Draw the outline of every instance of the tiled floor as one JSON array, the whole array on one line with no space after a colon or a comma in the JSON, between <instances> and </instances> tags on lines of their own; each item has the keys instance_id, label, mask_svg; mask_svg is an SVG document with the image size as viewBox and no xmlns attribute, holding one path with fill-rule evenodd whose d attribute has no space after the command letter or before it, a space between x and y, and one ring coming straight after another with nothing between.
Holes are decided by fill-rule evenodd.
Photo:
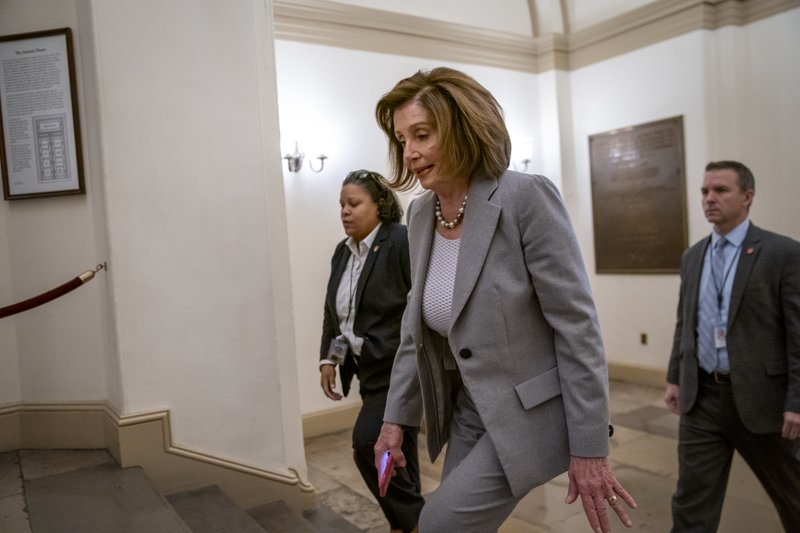
<instances>
[{"instance_id":1,"label":"tiled floor","mask_svg":"<svg viewBox=\"0 0 800 533\"><path fill-rule=\"evenodd\" d=\"M611 459L616 475L638 502L638 509L630 512L636 531L667 532L671 526L669 507L677 476L676 437L678 419L663 407L661 389L615 382L611 383L611 411L616 430L611 440ZM310 477L320 501L367 533L387 533L389 528L377 504L362 481L352 460L349 429L329 435L306 440L306 454ZM22 450L0 454L0 532L29 532L22 475L29 480L113 462L105 451L51 451L44 453ZM564 503L567 487L566 474L533 491L523 499L501 529L501 533L571 533L590 530L578 502L568 506ZM734 461L720 529L720 533L769 533L782 531L778 518L768 498L752 473L737 456ZM422 449L420 455L423 477L423 493L430 493L438 486L442 459L431 465ZM614 522L614 531L626 530L619 522Z\"/></svg>"},{"instance_id":2,"label":"tiled floor","mask_svg":"<svg viewBox=\"0 0 800 533\"><path fill-rule=\"evenodd\" d=\"M611 412L616 431L611 440L611 459L615 474L637 501L639 508L630 512L635 531L666 532L671 528L670 501L677 477L676 441L678 418L667 411L662 401L663 389L616 382L611 383ZM321 501L368 533L387 533L389 528L376 502L365 486L352 460L349 430L306 440L306 454L310 477ZM567 487L567 479L565 474L533 491L523 499L501 529L501 533L573 533L591 530L578 502L568 506L564 503ZM720 529L720 533L769 533L782 531L776 512L757 480L741 459L736 456L731 474ZM421 448L420 457L423 475L423 492L428 493L436 488L441 467L440 460L432 466ZM611 523L615 531L626 530L620 522Z\"/></svg>"}]
</instances>

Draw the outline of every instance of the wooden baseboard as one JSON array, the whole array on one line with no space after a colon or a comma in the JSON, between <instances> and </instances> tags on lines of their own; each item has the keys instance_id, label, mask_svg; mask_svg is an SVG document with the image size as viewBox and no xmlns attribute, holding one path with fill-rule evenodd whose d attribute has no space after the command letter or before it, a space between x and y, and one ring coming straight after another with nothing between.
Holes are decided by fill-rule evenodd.
<instances>
[{"instance_id":1,"label":"wooden baseboard","mask_svg":"<svg viewBox=\"0 0 800 533\"><path fill-rule=\"evenodd\" d=\"M284 471L268 470L216 457L172 443L169 412L165 410L130 416L121 417L105 402L91 403L45 404L18 404L0 408L0 452L22 449L107 449L122 467L140 466L161 493L166 493L194 488L215 483L239 506L246 509L280 499L299 510L313 507L314 487L293 468L288 468Z\"/></svg>"},{"instance_id":2,"label":"wooden baseboard","mask_svg":"<svg viewBox=\"0 0 800 533\"><path fill-rule=\"evenodd\" d=\"M658 387L666 387L666 368L661 368L649 367L624 363L617 363L609 362L608 367L609 379L617 380L626 382L653 386Z\"/></svg>"},{"instance_id":3,"label":"wooden baseboard","mask_svg":"<svg viewBox=\"0 0 800 533\"><path fill-rule=\"evenodd\" d=\"M304 438L309 438L336 432L345 429L352 428L355 422L362 404L359 403L316 412L308 415L304 415L302 422Z\"/></svg>"}]
</instances>

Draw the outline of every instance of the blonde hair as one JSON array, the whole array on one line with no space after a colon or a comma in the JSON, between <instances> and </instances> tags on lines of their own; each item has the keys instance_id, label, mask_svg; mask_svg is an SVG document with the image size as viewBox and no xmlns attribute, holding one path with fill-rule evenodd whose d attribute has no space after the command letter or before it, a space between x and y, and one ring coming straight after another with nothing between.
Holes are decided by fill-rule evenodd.
<instances>
[{"instance_id":1,"label":"blonde hair","mask_svg":"<svg viewBox=\"0 0 800 533\"><path fill-rule=\"evenodd\" d=\"M476 171L482 171L492 176L499 176L508 168L510 160L511 142L503 117L502 108L491 93L471 77L459 71L445 67L439 67L429 71L419 71L413 75L398 82L393 89L384 95L377 104L375 113L377 122L387 136L392 174L389 184L394 189L408 190L416 186L416 179L412 171L404 167L403 146L395 137L394 114L397 109L412 101L418 102L428 113L438 133L438 146L442 175L471 177Z\"/></svg>"}]
</instances>

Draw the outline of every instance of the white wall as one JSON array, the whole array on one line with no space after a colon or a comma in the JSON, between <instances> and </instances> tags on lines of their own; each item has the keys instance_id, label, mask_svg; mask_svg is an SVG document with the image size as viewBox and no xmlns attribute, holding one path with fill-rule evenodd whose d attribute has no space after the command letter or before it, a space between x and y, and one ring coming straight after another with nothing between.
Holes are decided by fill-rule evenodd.
<instances>
[{"instance_id":1,"label":"white wall","mask_svg":"<svg viewBox=\"0 0 800 533\"><path fill-rule=\"evenodd\" d=\"M119 347L126 410L131 412L170 407L176 441L215 455L258 465L283 464L284 454L295 455L304 466L294 369L288 373L281 359L292 360L291 325L277 315L291 311L278 304L291 289L287 278L285 222L281 206L282 191L272 68L261 63L273 60L269 38L270 18L260 0L219 3L182 1L157 4L104 0L94 5L103 100L103 130L109 228L117 305ZM278 216L267 207L277 202ZM287 324L289 329L277 330L278 322ZM147 28L147 39L142 39L142 28Z\"/></svg>"},{"instance_id":2,"label":"white wall","mask_svg":"<svg viewBox=\"0 0 800 533\"><path fill-rule=\"evenodd\" d=\"M574 31L594 25L602 22L653 2L655 0L566 0L566 7L570 21L570 29Z\"/></svg>"},{"instance_id":3,"label":"white wall","mask_svg":"<svg viewBox=\"0 0 800 533\"><path fill-rule=\"evenodd\" d=\"M139 2L119 0L3 1L0 31L4 34L70 26L75 36L78 88L87 174L87 195L1 203L0 295L19 300L48 289L105 260L110 271L66 297L3 322L1 334L3 373L0 403L59 401L110 400L122 415L163 408L170 409L174 442L180 445L236 462L282 471L293 468L306 477L296 373L286 223L278 132L271 5L267 0Z\"/></svg>"},{"instance_id":4,"label":"white wall","mask_svg":"<svg viewBox=\"0 0 800 533\"><path fill-rule=\"evenodd\" d=\"M337 203L341 178L357 167L386 172L386 143L373 118L374 102L399 79L440 62L281 41L272 50L268 3L261 0L146 2L115 0L1 0L0 33L9 34L66 26L74 27L87 188L86 196L0 202L0 303L22 300L58 284L107 259L110 271L61 300L0 323L0 403L109 399L124 414L155 408L171 408L177 443L246 463L303 466L299 416L334 406L319 391L317 364L323 300L332 249L342 236ZM503 105L514 144L530 144L531 170L548 174L562 187L590 273L594 270L588 143L590 134L676 115L684 115L690 242L709 232L697 196L703 165L710 159L739 158L754 168L758 185L753 220L758 224L799 238L800 215L793 205L800 192L795 174L800 162L800 110L796 103L800 66L792 57L800 45L800 9L744 26L696 32L572 72L530 74L453 63L488 87ZM610 361L663 369L670 346L678 288L678 275L627 276L590 274ZM310 158L323 151L330 157L323 172L289 175L280 156L293 150L295 139ZM648 332L650 344L639 345L639 332Z\"/></svg>"},{"instance_id":5,"label":"white wall","mask_svg":"<svg viewBox=\"0 0 800 533\"><path fill-rule=\"evenodd\" d=\"M0 384L0 403L65 401L70 400L101 400L114 397L108 378L110 330L106 321L106 277L101 274L96 280L49 304L0 321L0 365L4 369ZM105 260L103 245L102 211L94 209L101 203L92 169L86 166L87 194L78 196L3 201L0 205L1 234L0 245L0 294L4 305L27 299L61 284ZM0 35L12 34L65 27L77 28L78 20L75 2L4 0L0 20ZM81 122L86 132L86 100L82 98L85 85L82 56L77 51L75 56ZM76 51L84 45L81 32L73 31ZM92 150L84 137L83 156L85 162Z\"/></svg>"},{"instance_id":6,"label":"white wall","mask_svg":"<svg viewBox=\"0 0 800 533\"><path fill-rule=\"evenodd\" d=\"M797 201L800 196L800 181L797 177L797 170L800 166L800 107L797 100L800 87L800 65L795 54L800 48L800 9L795 9L781 16L769 18L741 28L730 28L707 36L718 49L732 40L735 44L724 49L731 63L736 62L738 66L726 75L721 75L722 81L710 97L731 92L737 96L737 101L719 113L717 121L710 125L710 159L740 158L754 171L756 179L756 195L751 215L754 222L762 227L800 239L800 215L797 208ZM733 139L726 137L731 130L739 134Z\"/></svg>"},{"instance_id":7,"label":"white wall","mask_svg":"<svg viewBox=\"0 0 800 533\"><path fill-rule=\"evenodd\" d=\"M698 193L704 164L710 159L737 158L749 163L757 174L758 190L754 221L797 237L798 217L790 204L796 196L781 191L797 191L798 183L790 169L797 168L798 120L793 87L798 86L798 69L789 56L797 39L797 10L744 27L726 27L714 32L698 31L571 72L552 71L534 75L466 65L451 65L475 76L497 96L504 108L515 145L532 138L532 171L546 174L560 186L576 229L597 304L609 362L663 370L671 345L679 283L679 275L595 275L588 140L591 134L683 114L687 173L687 200L690 244L710 231L700 208ZM306 168L295 176L284 171L289 224L298 367L303 415L336 406L319 391L317 363L324 293L333 246L342 238L337 205L340 182L347 172L360 167L386 171L386 144L373 119L374 102L398 80L420 68L434 67L438 62L280 41L276 43L282 152L293 152L295 139L309 156L323 152L331 157L322 173L316 175ZM732 91L727 79L735 77L743 86ZM648 345L640 345L640 332L648 334ZM345 403L358 401L355 393Z\"/></svg>"},{"instance_id":8,"label":"white wall","mask_svg":"<svg viewBox=\"0 0 800 533\"><path fill-rule=\"evenodd\" d=\"M399 2L392 0L335 0L337 3L355 5L368 8L377 9L454 23L523 35L532 36L530 13L527 0L494 0L490 2L483 0L437 0L433 3L429 0L406 0Z\"/></svg>"},{"instance_id":9,"label":"white wall","mask_svg":"<svg viewBox=\"0 0 800 533\"><path fill-rule=\"evenodd\" d=\"M743 27L726 27L714 32L698 31L574 71L571 75L574 132L575 174L564 179L575 182L575 194L566 194L586 262L598 308L609 361L664 370L672 343L679 284L679 275L595 275L594 265L588 135L678 115L684 116L684 133L689 245L709 233L710 228L701 210L699 191L705 164L710 160L737 159L750 166L756 175L757 195L751 218L757 225L800 238L800 215L794 205L800 193L796 170L800 164L800 113L796 92L800 79L800 64L791 56L800 46L800 9ZM639 333L648 333L649 342L645 347L639 343Z\"/></svg>"},{"instance_id":10,"label":"white wall","mask_svg":"<svg viewBox=\"0 0 800 533\"><path fill-rule=\"evenodd\" d=\"M678 275L595 275L588 137L594 134L678 115L684 115L684 140L687 170L688 190L695 191L693 178L706 160L702 48L703 33L695 32L575 71L572 76L575 164L575 195L569 198L569 207L576 227L594 292L609 360L656 368L663 368L671 343L679 282ZM696 228L703 220L690 193L688 210L690 228ZM649 341L645 347L639 344L639 333L647 333Z\"/></svg>"},{"instance_id":11,"label":"white wall","mask_svg":"<svg viewBox=\"0 0 800 533\"><path fill-rule=\"evenodd\" d=\"M445 65L465 71L491 90L503 107L512 139L528 139L528 157L538 161L542 154L539 127L538 89L535 75L492 68L357 51L278 40L276 46L281 139L282 153L293 152L295 139L308 158L323 152L330 157L321 173L313 173L306 163L299 174L289 174L283 165L288 217L296 331L297 365L303 415L338 406L323 396L319 386L318 360L324 298L333 248L344 236L339 220L338 202L341 182L348 172L362 167L387 174L387 143L374 118L374 108L379 98L400 80L419 70ZM356 403L359 399L357 385L342 405ZM404 204L410 195L403 195Z\"/></svg>"},{"instance_id":12,"label":"white wall","mask_svg":"<svg viewBox=\"0 0 800 533\"><path fill-rule=\"evenodd\" d=\"M21 389L16 339L16 329L14 319L0 319L0 367L3 371L0 375L0 406L7 403L17 403L21 398ZM11 279L10 247L8 243L7 220L7 209L0 208L0 300L3 306L13 303L13 287Z\"/></svg>"}]
</instances>

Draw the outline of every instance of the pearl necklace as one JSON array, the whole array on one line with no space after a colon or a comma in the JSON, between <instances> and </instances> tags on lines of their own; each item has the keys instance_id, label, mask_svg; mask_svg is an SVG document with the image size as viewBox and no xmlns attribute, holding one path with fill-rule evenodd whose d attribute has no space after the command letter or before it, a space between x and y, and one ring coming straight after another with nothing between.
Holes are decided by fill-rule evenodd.
<instances>
[{"instance_id":1,"label":"pearl necklace","mask_svg":"<svg viewBox=\"0 0 800 533\"><path fill-rule=\"evenodd\" d=\"M442 215L441 205L439 200L437 196L435 207L435 215L438 222L446 229L452 229L462 222L464 216L465 208L467 200L467 196L465 196L463 201L454 220L449 222L444 219Z\"/></svg>"}]
</instances>

